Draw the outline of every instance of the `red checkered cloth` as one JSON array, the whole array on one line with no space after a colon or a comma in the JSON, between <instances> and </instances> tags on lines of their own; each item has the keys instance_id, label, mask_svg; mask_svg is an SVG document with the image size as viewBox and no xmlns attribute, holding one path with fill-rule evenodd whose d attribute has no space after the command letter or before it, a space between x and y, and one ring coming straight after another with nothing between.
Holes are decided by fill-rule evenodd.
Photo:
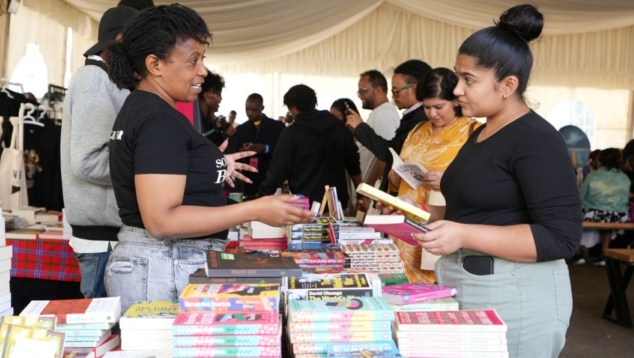
<instances>
[{"instance_id":1,"label":"red checkered cloth","mask_svg":"<svg viewBox=\"0 0 634 358\"><path fill-rule=\"evenodd\" d=\"M38 239L34 240L16 239L7 239L7 245L13 245L13 253L11 269L11 276L16 277L42 279L61 281L80 282L81 278L78 262L68 240L50 239Z\"/></svg>"}]
</instances>

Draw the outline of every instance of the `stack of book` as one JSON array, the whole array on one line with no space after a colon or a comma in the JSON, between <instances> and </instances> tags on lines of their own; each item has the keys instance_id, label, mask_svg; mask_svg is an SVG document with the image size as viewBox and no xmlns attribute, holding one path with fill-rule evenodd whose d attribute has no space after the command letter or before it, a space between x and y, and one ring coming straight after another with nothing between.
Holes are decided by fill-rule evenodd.
<instances>
[{"instance_id":1,"label":"stack of book","mask_svg":"<svg viewBox=\"0 0 634 358\"><path fill-rule=\"evenodd\" d=\"M173 301L141 301L133 304L122 316L119 324L121 332L121 349L126 351L133 350L159 350L171 353L173 349L172 342L172 325L180 311L179 302Z\"/></svg>"},{"instance_id":2,"label":"stack of book","mask_svg":"<svg viewBox=\"0 0 634 358\"><path fill-rule=\"evenodd\" d=\"M331 240L341 245L347 244L370 243L375 243L385 242L382 233L377 231L373 228L365 226L361 226L361 222L358 222L353 225L350 224L344 225L331 224L329 233Z\"/></svg>"},{"instance_id":3,"label":"stack of book","mask_svg":"<svg viewBox=\"0 0 634 358\"><path fill-rule=\"evenodd\" d=\"M327 355L323 356L326 358L365 358L369 357L376 358L403 358L397 347L393 341L385 341L383 342L372 342L350 343L332 343L327 346ZM310 357L302 357L306 358Z\"/></svg>"},{"instance_id":4,"label":"stack of book","mask_svg":"<svg viewBox=\"0 0 634 358\"><path fill-rule=\"evenodd\" d=\"M263 239L256 239L248 235L244 235L239 241L239 247L246 250L264 250L268 251L273 250L277 250L282 251L287 250L288 246L287 239L283 237L279 238Z\"/></svg>"},{"instance_id":5,"label":"stack of book","mask_svg":"<svg viewBox=\"0 0 634 358\"><path fill-rule=\"evenodd\" d=\"M339 224L334 217L317 217L310 223L296 224L285 227L285 232L287 239L288 247L288 251L314 250L325 249L332 248L336 241L329 236L330 224L338 226Z\"/></svg>"},{"instance_id":6,"label":"stack of book","mask_svg":"<svg viewBox=\"0 0 634 358\"><path fill-rule=\"evenodd\" d=\"M395 335L400 353L405 357L469 357L492 358L508 358L508 352L506 336L507 326L493 308L481 310L435 311L408 311L396 312L395 329Z\"/></svg>"},{"instance_id":7,"label":"stack of book","mask_svg":"<svg viewBox=\"0 0 634 358\"><path fill-rule=\"evenodd\" d=\"M325 358L328 351L328 346L332 343L354 342L360 344L369 344L373 342L386 342L393 341L391 328L394 317L394 312L387 302L379 297L370 297L368 298L359 298L315 301L301 300L289 301L288 305L287 338L292 352L296 358L303 358L303 355L321 355Z\"/></svg>"},{"instance_id":8,"label":"stack of book","mask_svg":"<svg viewBox=\"0 0 634 358\"><path fill-rule=\"evenodd\" d=\"M368 245L364 244L359 245L355 244L347 244L341 245L341 251L348 255L349 259L346 267L361 269L380 274L392 274L404 272L404 263L400 257L398 247L391 242L384 244L372 244Z\"/></svg>"},{"instance_id":9,"label":"stack of book","mask_svg":"<svg viewBox=\"0 0 634 358\"><path fill-rule=\"evenodd\" d=\"M458 310L458 302L452 298L457 292L455 287L443 285L431 284L420 282L415 282L411 283L407 283L382 287L382 295L389 304L391 304L395 311L435 311Z\"/></svg>"},{"instance_id":10,"label":"stack of book","mask_svg":"<svg viewBox=\"0 0 634 358\"><path fill-rule=\"evenodd\" d=\"M327 300L362 297L370 297L377 296L368 275L364 273L336 273L334 274L311 274L300 277L291 277L288 282L288 287L286 292L287 306L289 300ZM379 290L378 296L381 295Z\"/></svg>"},{"instance_id":11,"label":"stack of book","mask_svg":"<svg viewBox=\"0 0 634 358\"><path fill-rule=\"evenodd\" d=\"M343 268L347 260L348 256L339 250L331 249L325 249L323 250L314 250L292 251L285 251L281 253L282 257L291 257L298 265L301 269L316 268Z\"/></svg>"},{"instance_id":12,"label":"stack of book","mask_svg":"<svg viewBox=\"0 0 634 358\"><path fill-rule=\"evenodd\" d=\"M25 317L46 315L55 316L57 321L56 331L66 333L64 348L96 348L108 343L118 345L119 337L112 337L111 328L121 317L120 297L109 297L107 298L95 298L64 300L42 301L31 301L19 315Z\"/></svg>"},{"instance_id":13,"label":"stack of book","mask_svg":"<svg viewBox=\"0 0 634 358\"><path fill-rule=\"evenodd\" d=\"M246 356L267 357L281 357L281 319L279 313L279 284L188 284L179 297L180 311L172 327L174 352L173 357L242 357Z\"/></svg>"},{"instance_id":14,"label":"stack of book","mask_svg":"<svg viewBox=\"0 0 634 358\"><path fill-rule=\"evenodd\" d=\"M0 246L0 316L10 316L14 314L14 312L11 301L10 282L10 276L12 253L12 246L2 245L4 246ZM4 236L4 231L0 235Z\"/></svg>"}]
</instances>

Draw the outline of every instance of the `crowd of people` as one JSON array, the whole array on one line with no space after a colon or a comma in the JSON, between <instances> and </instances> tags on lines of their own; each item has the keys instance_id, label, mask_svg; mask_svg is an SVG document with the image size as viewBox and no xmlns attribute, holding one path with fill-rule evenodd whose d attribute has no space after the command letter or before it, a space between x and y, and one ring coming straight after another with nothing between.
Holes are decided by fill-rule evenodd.
<instances>
[{"instance_id":1,"label":"crowd of people","mask_svg":"<svg viewBox=\"0 0 634 358\"><path fill-rule=\"evenodd\" d=\"M204 263L206 250L224 251L229 228L254 219L278 227L312 220L314 213L290 204L294 195L274 195L286 181L291 192L321 203L325 184L336 188L348 215L370 209L354 190L363 181L417 205L425 205L433 215L427 224L429 232L413 234L418 247L397 241L409 280L441 283L456 287L461 309L495 308L507 324L508 351L510 357L556 357L563 348L572 309L572 295L566 261L578 250L583 220L629 221L628 194L632 183L623 171L621 150L601 150L598 168L588 174L580 190L567 146L556 129L527 106L524 97L534 60L528 44L542 34L544 16L532 5L517 5L505 11L494 25L473 33L458 48L454 68L433 67L416 58L397 65L390 83L377 69L361 72L356 93L371 114L364 122L350 98L337 99L327 111L317 109L317 93L304 83L292 86L282 100L289 111L283 122L265 116L262 95L253 92L245 101L246 123L235 126L235 111L228 119L217 115L225 79L207 69L202 61L211 37L209 27L195 11L177 4L134 9L127 4L108 10L100 20L99 43L86 54L87 61L70 84L64 113L62 147L65 203L82 274L82 291L86 297L120 296L124 311L135 301L177 299L190 274ZM404 162L420 164L428 170L422 186L412 187L392 171L392 149ZM241 202L228 206L226 189L242 192ZM462 263L477 262L477 272ZM394 213L393 208L383 208L383 214ZM473 118L486 118L484 125Z\"/></svg>"}]
</instances>

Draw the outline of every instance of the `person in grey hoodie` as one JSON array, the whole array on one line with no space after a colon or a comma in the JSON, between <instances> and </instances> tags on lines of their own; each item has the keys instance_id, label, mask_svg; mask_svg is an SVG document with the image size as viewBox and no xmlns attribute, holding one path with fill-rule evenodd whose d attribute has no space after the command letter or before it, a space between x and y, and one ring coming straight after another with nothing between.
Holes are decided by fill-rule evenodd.
<instances>
[{"instance_id":1,"label":"person in grey hoodie","mask_svg":"<svg viewBox=\"0 0 634 358\"><path fill-rule=\"evenodd\" d=\"M104 269L110 254L116 242L121 223L110 176L108 144L115 119L130 91L126 89L121 90L110 80L107 72L108 67L104 60L106 56L106 46L115 40L123 30L125 25L139 13L137 9L126 6L119 6L106 11L100 20L98 42L83 54L86 58L85 65L77 70L65 96L61 140L61 167L63 194L65 205L65 216L72 228L72 236L70 244L76 254L81 274L80 290L86 298L107 296L104 281Z\"/></svg>"},{"instance_id":2,"label":"person in grey hoodie","mask_svg":"<svg viewBox=\"0 0 634 358\"><path fill-rule=\"evenodd\" d=\"M267 174L258 191L258 196L272 195L284 180L288 180L290 191L295 194L301 194L313 201L321 202L325 191L324 185L336 187L340 203L347 203L349 199L345 174L347 170L356 188L362 181L358 148L351 133L342 121L333 116L330 112L316 109L317 101L315 91L306 85L301 84L291 87L284 97L284 102L294 119L293 125L283 130L277 143Z\"/></svg>"}]
</instances>

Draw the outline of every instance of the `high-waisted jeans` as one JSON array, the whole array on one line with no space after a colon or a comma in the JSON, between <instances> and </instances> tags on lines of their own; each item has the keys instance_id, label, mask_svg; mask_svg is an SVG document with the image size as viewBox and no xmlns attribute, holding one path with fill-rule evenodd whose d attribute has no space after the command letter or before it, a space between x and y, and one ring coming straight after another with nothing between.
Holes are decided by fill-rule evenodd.
<instances>
[{"instance_id":1,"label":"high-waisted jeans","mask_svg":"<svg viewBox=\"0 0 634 358\"><path fill-rule=\"evenodd\" d=\"M160 240L153 237L144 229L127 226L123 225L118 235L119 242L112 252L106 266L105 279L105 285L109 296L121 296L122 314L136 301L151 300L177 300L180 293L188 283L189 275L205 265L205 250L224 251L226 244L226 240L220 239L190 239Z\"/></svg>"}]
</instances>

